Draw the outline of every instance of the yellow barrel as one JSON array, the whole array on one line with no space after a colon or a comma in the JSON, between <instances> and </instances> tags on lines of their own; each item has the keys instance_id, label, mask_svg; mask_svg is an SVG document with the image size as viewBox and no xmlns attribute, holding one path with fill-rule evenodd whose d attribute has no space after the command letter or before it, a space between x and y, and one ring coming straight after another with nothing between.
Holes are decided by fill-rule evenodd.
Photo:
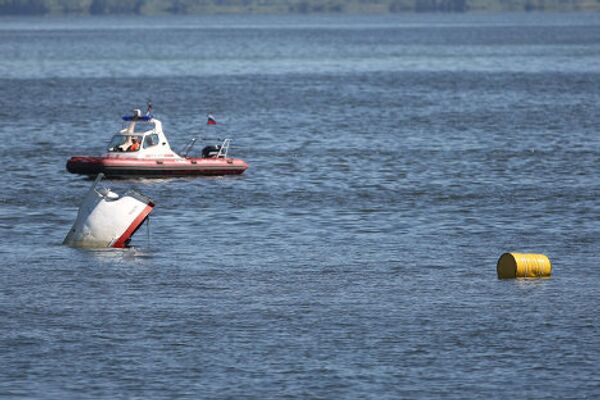
<instances>
[{"instance_id":1,"label":"yellow barrel","mask_svg":"<svg viewBox=\"0 0 600 400\"><path fill-rule=\"evenodd\" d=\"M524 278L533 278L550 277L552 272L552 266L548 257L542 254L505 253L499 258L497 266L498 279Z\"/></svg>"}]
</instances>

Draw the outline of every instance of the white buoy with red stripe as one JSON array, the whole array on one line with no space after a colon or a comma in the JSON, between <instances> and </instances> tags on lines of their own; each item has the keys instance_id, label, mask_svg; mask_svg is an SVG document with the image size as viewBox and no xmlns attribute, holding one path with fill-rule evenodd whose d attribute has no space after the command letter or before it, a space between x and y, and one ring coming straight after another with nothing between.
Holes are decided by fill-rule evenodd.
<instances>
[{"instance_id":1,"label":"white buoy with red stripe","mask_svg":"<svg viewBox=\"0 0 600 400\"><path fill-rule=\"evenodd\" d=\"M123 197L108 189L96 189L97 185L104 175L99 173L96 179L80 206L76 220L66 237L63 244L75 247L98 248L123 248L127 247L133 235L148 217L154 207L153 201L141 194L130 190Z\"/></svg>"}]
</instances>

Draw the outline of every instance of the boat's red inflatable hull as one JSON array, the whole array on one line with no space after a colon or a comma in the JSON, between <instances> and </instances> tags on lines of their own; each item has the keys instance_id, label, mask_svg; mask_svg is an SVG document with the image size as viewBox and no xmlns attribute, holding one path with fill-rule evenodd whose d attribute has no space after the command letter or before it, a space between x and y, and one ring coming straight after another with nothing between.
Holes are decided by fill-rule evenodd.
<instances>
[{"instance_id":1,"label":"boat's red inflatable hull","mask_svg":"<svg viewBox=\"0 0 600 400\"><path fill-rule=\"evenodd\" d=\"M126 177L135 176L158 177L181 176L205 176L238 175L243 173L248 168L248 164L242 160L231 158L197 158L175 159L157 159L147 160L134 158L114 157L98 157L74 156L67 161L66 168L70 173L94 176L102 172L108 177Z\"/></svg>"}]
</instances>

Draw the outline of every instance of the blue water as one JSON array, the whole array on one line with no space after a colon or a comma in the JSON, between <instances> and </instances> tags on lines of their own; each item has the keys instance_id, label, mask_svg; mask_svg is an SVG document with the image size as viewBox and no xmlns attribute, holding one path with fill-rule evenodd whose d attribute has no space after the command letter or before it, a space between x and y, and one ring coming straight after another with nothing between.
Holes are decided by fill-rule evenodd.
<instances>
[{"instance_id":1,"label":"blue water","mask_svg":"<svg viewBox=\"0 0 600 400\"><path fill-rule=\"evenodd\" d=\"M595 399L600 397L599 259L600 65L600 14L415 15L388 17L312 17L0 18L0 188L0 398L114 398L399 399L464 398ZM141 228L128 251L70 249L61 245L91 180L66 173L65 160L73 154L100 154L120 124L119 116L135 107L143 108L148 97L174 148L181 149L190 137L232 137L232 154L251 164L242 177L104 181L118 193L133 187L156 201L149 228ZM545 253L554 262L552 279L499 281L496 277L496 260L506 251ZM208 111L221 123L214 128L204 125Z\"/></svg>"}]
</instances>

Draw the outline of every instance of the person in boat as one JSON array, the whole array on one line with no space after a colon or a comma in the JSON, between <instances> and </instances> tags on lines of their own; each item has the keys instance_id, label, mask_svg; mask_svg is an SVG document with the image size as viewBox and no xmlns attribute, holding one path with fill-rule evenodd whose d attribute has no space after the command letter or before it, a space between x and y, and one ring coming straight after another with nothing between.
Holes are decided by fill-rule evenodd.
<instances>
[{"instance_id":1,"label":"person in boat","mask_svg":"<svg viewBox=\"0 0 600 400\"><path fill-rule=\"evenodd\" d=\"M127 148L127 152L134 152L139 150L140 146L139 142L138 142L137 138L133 137L132 140L132 144Z\"/></svg>"}]
</instances>

